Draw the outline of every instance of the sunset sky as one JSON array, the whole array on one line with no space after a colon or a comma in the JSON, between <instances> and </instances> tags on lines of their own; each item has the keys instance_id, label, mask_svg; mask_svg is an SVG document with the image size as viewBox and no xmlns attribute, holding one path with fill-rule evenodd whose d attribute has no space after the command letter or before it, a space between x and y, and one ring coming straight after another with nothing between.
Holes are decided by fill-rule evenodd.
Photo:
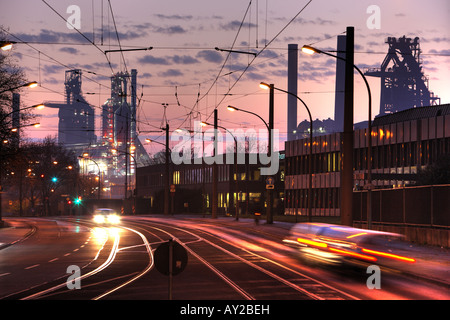
<instances>
[{"instance_id":1,"label":"sunset sky","mask_svg":"<svg viewBox=\"0 0 450 320\"><path fill-rule=\"evenodd\" d=\"M424 72L429 78L429 89L441 98L441 103L450 103L450 1L446 0L376 0L366 1L346 0L336 1L314 0L230 0L226 1L208 0L175 1L113 0L57 0L35 1L16 0L0 2L0 25L6 32L8 39L19 42L9 54L25 70L28 81L38 81L41 87L22 90L21 100L25 107L46 101L64 101L64 72L71 68L83 69L83 92L85 97L95 108L97 122L95 134L100 135L101 106L110 95L110 74L133 69L138 70L138 96L143 96L138 111L138 131L155 130L163 125L164 103L168 103L167 118L171 128L187 128L195 121L212 121L213 108L218 107L219 125L229 128L263 128L263 123L257 118L227 111L226 106L230 104L255 112L268 119L268 92L259 88L259 82L264 81L287 90L287 49L289 43L310 44L323 50L336 50L337 35L344 33L347 26L355 26L355 64L362 69L380 67L389 47L385 42L387 37L420 37ZM299 95L309 107L314 119L334 118L335 59L321 55L309 56L299 52ZM58 119L56 109L46 109L40 113L41 127L25 131L27 138L40 138L57 135ZM367 92L359 75L355 74L355 122L367 120ZM275 100L275 128L279 129L281 139L286 139L286 94L277 93ZM67 10L72 4L80 7L80 31L85 37L67 27L65 20L72 15ZM379 113L380 78L368 78L373 96L374 116ZM379 28L369 29L367 21L373 16L366 9L375 4L380 10ZM120 53L109 53L105 56L101 51L119 49L114 20L122 49L153 47L151 51L123 52L124 62ZM255 59L252 55L231 54L215 51L215 47L227 49L234 45L234 50L261 52ZM305 120L308 114L298 105L298 122ZM148 151L153 154L159 147L149 145ZM163 142L163 134L153 134L153 138L161 137ZM140 138L145 139L151 135L142 133Z\"/></svg>"}]
</instances>

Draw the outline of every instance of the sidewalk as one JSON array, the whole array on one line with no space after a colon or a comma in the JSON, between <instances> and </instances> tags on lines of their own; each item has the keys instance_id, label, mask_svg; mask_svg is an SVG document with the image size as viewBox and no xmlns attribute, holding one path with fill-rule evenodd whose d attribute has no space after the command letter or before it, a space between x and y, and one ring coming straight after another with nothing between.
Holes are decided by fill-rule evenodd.
<instances>
[{"instance_id":1,"label":"sidewalk","mask_svg":"<svg viewBox=\"0 0 450 320\"><path fill-rule=\"evenodd\" d=\"M16 243L24 240L34 232L34 228L28 224L22 221L12 221L8 219L4 219L4 227L0 228L0 250L5 248Z\"/></svg>"}]
</instances>

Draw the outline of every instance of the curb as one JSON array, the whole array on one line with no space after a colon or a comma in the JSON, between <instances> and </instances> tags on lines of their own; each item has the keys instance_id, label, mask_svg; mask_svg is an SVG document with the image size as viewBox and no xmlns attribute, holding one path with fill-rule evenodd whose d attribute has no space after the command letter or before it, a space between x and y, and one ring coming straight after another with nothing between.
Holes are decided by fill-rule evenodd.
<instances>
[{"instance_id":1,"label":"curb","mask_svg":"<svg viewBox=\"0 0 450 320\"><path fill-rule=\"evenodd\" d=\"M23 241L27 239L35 233L37 229L35 228L37 227L27 224L29 227L29 228L28 232L27 232L16 240L13 241L9 243L5 243L0 245L0 250L2 250L10 246ZM3 228L16 228L8 225L6 221L3 226Z\"/></svg>"}]
</instances>

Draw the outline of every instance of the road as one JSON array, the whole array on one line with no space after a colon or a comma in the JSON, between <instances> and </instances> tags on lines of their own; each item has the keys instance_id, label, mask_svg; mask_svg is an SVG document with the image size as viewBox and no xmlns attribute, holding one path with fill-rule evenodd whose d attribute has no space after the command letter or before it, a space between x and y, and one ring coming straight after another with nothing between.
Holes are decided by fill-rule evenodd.
<instances>
[{"instance_id":1,"label":"road","mask_svg":"<svg viewBox=\"0 0 450 320\"><path fill-rule=\"evenodd\" d=\"M448 287L410 277L398 271L382 268L381 289L369 289L366 284L367 279L366 266L340 267L318 264L299 258L297 251L284 245L282 241L288 230L255 224L251 221L236 221L224 218L216 219L185 217L142 216L138 217L124 217L118 226L95 225L88 217L28 218L16 219L12 221L30 229L25 238L0 250L0 300L168 300L170 293L173 300L220 300L224 301L247 300L398 300L450 299L450 292ZM188 254L187 266L181 273L173 277L170 291L168 277L162 274L155 268L154 254L156 247L172 238L184 247Z\"/></svg>"}]
</instances>

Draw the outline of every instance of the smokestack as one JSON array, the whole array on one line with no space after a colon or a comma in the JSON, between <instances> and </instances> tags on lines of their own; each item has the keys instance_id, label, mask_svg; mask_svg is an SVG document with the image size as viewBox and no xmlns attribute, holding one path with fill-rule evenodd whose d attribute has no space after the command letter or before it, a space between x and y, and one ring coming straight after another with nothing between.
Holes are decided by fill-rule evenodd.
<instances>
[{"instance_id":1,"label":"smokestack","mask_svg":"<svg viewBox=\"0 0 450 320\"><path fill-rule=\"evenodd\" d=\"M335 112L334 116L335 126L335 132L343 132L344 124L344 108L345 74L345 61L336 58L336 69L335 92ZM346 35L339 35L337 38L337 56L345 59L346 55L345 53L346 49Z\"/></svg>"},{"instance_id":2,"label":"smokestack","mask_svg":"<svg viewBox=\"0 0 450 320\"><path fill-rule=\"evenodd\" d=\"M296 95L298 87L297 83L298 81L298 44L288 44L288 91ZM297 98L291 95L287 95L287 141L296 140L296 133L294 133L297 128L298 123L297 120Z\"/></svg>"}]
</instances>

